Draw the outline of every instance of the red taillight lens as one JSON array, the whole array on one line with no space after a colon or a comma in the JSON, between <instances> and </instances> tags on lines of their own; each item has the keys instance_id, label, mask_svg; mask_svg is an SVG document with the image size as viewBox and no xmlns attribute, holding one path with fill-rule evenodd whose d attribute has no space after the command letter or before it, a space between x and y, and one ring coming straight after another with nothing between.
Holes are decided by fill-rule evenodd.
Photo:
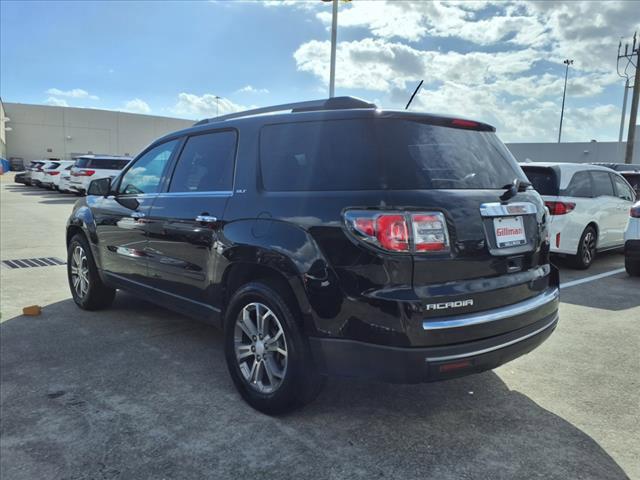
<instances>
[{"instance_id":1,"label":"red taillight lens","mask_svg":"<svg viewBox=\"0 0 640 480\"><path fill-rule=\"evenodd\" d=\"M451 125L459 127L468 128L476 128L480 125L476 122L462 119L454 119L452 120L451 121Z\"/></svg>"},{"instance_id":2,"label":"red taillight lens","mask_svg":"<svg viewBox=\"0 0 640 480\"><path fill-rule=\"evenodd\" d=\"M345 215L345 220L349 228L359 239L389 251L398 252L408 252L412 250L417 253L448 251L449 245L448 234L444 215L439 212L414 213L398 212L388 213L377 211L347 211Z\"/></svg>"},{"instance_id":3,"label":"red taillight lens","mask_svg":"<svg viewBox=\"0 0 640 480\"><path fill-rule=\"evenodd\" d=\"M634 218L640 218L640 205L632 207L631 206L630 212L630 216Z\"/></svg>"},{"instance_id":4,"label":"red taillight lens","mask_svg":"<svg viewBox=\"0 0 640 480\"><path fill-rule=\"evenodd\" d=\"M83 169L83 170L76 171L71 173L72 176L91 176L95 174L95 170L87 170Z\"/></svg>"},{"instance_id":5,"label":"red taillight lens","mask_svg":"<svg viewBox=\"0 0 640 480\"><path fill-rule=\"evenodd\" d=\"M58 175L61 173L58 171L54 171L50 172L47 172L48 175L52 175L53 176Z\"/></svg>"},{"instance_id":6,"label":"red taillight lens","mask_svg":"<svg viewBox=\"0 0 640 480\"><path fill-rule=\"evenodd\" d=\"M567 214L574 210L576 205L575 203L569 202L550 201L546 201L545 206L549 209L550 215L562 215Z\"/></svg>"},{"instance_id":7,"label":"red taillight lens","mask_svg":"<svg viewBox=\"0 0 640 480\"><path fill-rule=\"evenodd\" d=\"M386 249L392 251L409 251L409 234L407 222L404 215L388 215L384 214L377 217L376 222L376 237L381 246Z\"/></svg>"}]
</instances>

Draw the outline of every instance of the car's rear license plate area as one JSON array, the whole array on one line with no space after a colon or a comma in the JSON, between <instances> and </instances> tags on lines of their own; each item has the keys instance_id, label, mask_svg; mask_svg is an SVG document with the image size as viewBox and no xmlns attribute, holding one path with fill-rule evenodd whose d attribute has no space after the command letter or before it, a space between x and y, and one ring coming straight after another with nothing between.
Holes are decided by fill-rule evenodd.
<instances>
[{"instance_id":1,"label":"car's rear license plate area","mask_svg":"<svg viewBox=\"0 0 640 480\"><path fill-rule=\"evenodd\" d=\"M498 248L504 248L523 245L527 243L523 219L523 216L510 216L506 217L497 217L493 219L495 237Z\"/></svg>"}]
</instances>

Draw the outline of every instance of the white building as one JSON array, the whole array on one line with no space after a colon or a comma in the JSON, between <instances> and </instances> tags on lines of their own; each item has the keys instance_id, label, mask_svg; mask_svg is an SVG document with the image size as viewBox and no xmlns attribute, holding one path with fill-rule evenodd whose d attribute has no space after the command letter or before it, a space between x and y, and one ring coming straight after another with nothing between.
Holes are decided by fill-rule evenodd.
<instances>
[{"instance_id":1,"label":"white building","mask_svg":"<svg viewBox=\"0 0 640 480\"><path fill-rule=\"evenodd\" d=\"M134 156L155 139L170 132L192 126L195 121L180 119L94 109L51 106L14 103L4 103L2 117L0 124L0 143L6 143L5 159L20 158L26 162L30 160L51 158L70 159L76 155L89 153Z\"/></svg>"}]
</instances>

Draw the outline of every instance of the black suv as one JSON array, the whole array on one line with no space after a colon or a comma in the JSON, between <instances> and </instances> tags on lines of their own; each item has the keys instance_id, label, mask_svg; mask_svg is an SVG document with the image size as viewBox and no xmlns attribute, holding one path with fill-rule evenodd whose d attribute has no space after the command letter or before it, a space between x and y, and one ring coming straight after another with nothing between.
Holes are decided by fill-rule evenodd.
<instances>
[{"instance_id":1,"label":"black suv","mask_svg":"<svg viewBox=\"0 0 640 480\"><path fill-rule=\"evenodd\" d=\"M165 136L147 147L117 178L93 181L87 198L77 202L67 226L68 274L73 299L81 308L92 310L108 306L119 288L223 328L226 360L231 377L244 399L256 409L269 413L283 412L311 401L319 392L327 375L356 376L401 383L429 382L485 371L533 350L549 336L558 323L558 272L549 262L546 207L491 126L475 121L403 111L385 111L358 99L343 97L254 110L198 122L194 127Z\"/></svg>"}]
</instances>

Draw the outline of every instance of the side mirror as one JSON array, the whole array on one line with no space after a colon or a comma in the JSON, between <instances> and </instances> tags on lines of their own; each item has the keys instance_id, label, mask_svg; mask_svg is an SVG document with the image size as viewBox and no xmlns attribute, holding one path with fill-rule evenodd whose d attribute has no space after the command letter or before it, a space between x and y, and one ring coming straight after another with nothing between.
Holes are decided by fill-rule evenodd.
<instances>
[{"instance_id":1,"label":"side mirror","mask_svg":"<svg viewBox=\"0 0 640 480\"><path fill-rule=\"evenodd\" d=\"M106 196L110 193L111 187L111 178L100 178L90 182L87 192L88 195L101 196Z\"/></svg>"}]
</instances>

